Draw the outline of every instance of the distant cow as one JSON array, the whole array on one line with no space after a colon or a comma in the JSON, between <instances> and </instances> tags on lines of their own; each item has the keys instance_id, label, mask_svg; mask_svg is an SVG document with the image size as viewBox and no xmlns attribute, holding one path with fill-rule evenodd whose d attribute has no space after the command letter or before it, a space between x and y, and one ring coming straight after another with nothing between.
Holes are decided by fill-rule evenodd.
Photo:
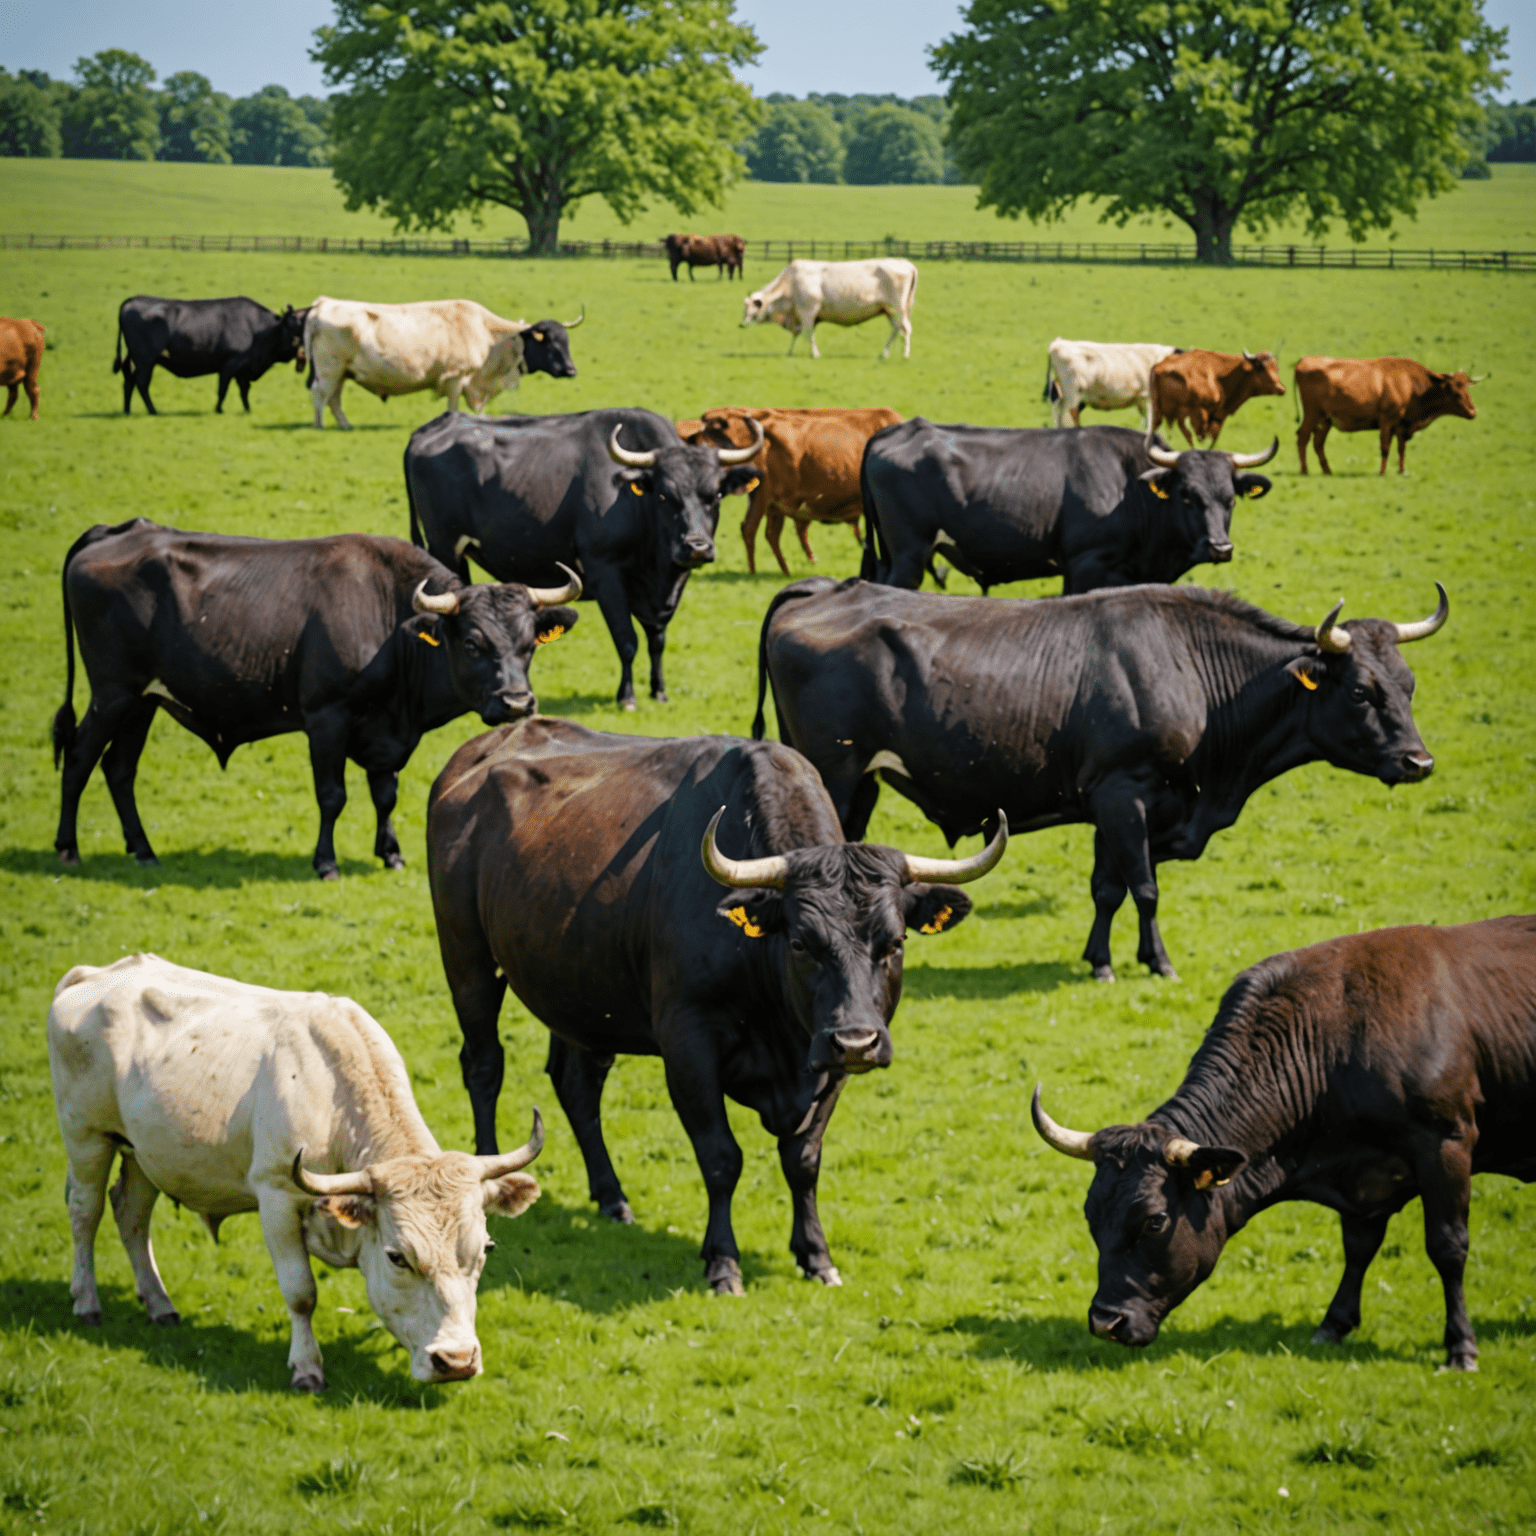
<instances>
[{"instance_id":1,"label":"distant cow","mask_svg":"<svg viewBox=\"0 0 1536 1536\"><path fill-rule=\"evenodd\" d=\"M677 428L686 441L739 449L754 442L753 421L760 423L767 440L760 461L762 478L750 494L749 509L741 527L750 571L755 572L755 539L758 526L766 517L765 537L784 575L790 574L779 543L786 518L792 519L807 560L818 563L807 537L811 522L850 524L859 543L862 500L859 478L864 447L875 432L902 421L900 414L887 408L858 409L824 408L794 410L723 408L706 411L700 420L680 422Z\"/></svg>"},{"instance_id":2,"label":"distant cow","mask_svg":"<svg viewBox=\"0 0 1536 1536\"><path fill-rule=\"evenodd\" d=\"M716 266L719 277L735 277L743 273L745 241L739 235L700 236L683 233L666 235L664 242L673 280L677 281L678 267L686 265L694 281L694 267Z\"/></svg>"},{"instance_id":3,"label":"distant cow","mask_svg":"<svg viewBox=\"0 0 1536 1536\"><path fill-rule=\"evenodd\" d=\"M1226 1241L1259 1212L1284 1200L1308 1200L1340 1213L1345 1272L1313 1342L1337 1343L1359 1326L1362 1282L1396 1212L1421 1197L1426 1248L1444 1286L1448 1369L1476 1371L1478 1351L1463 1292L1472 1174L1496 1173L1536 1182L1536 916L1512 916L1458 926L1395 928L1348 936L1263 960L1233 982L1175 1094L1139 1124L1110 1126L1091 1134L1060 1127L1042 1110L1037 1086L1032 1106L1036 1128L1055 1149L1096 1165L1085 1211L1099 1254L1097 1290L1088 1315L1093 1334L1128 1346L1152 1343L1163 1318L1211 1274Z\"/></svg>"},{"instance_id":4,"label":"distant cow","mask_svg":"<svg viewBox=\"0 0 1536 1536\"><path fill-rule=\"evenodd\" d=\"M238 385L243 408L249 412L249 388L273 365L292 361L302 370L305 320L308 312L287 307L282 316L246 297L186 301L140 295L121 304L113 372L123 375L123 411L129 415L133 393L136 388L148 413L157 414L148 390L154 369L159 365L181 379L218 374L216 413L221 413L230 382Z\"/></svg>"},{"instance_id":5,"label":"distant cow","mask_svg":"<svg viewBox=\"0 0 1536 1536\"><path fill-rule=\"evenodd\" d=\"M1293 372L1301 418L1296 438L1302 472L1307 473L1306 445L1311 440L1324 473L1332 473L1324 452L1325 439L1333 426L1346 433L1379 429L1382 477L1386 474L1390 445L1395 435L1398 443L1400 473L1404 473L1407 440L1443 415L1475 420L1476 414L1469 386L1487 377L1434 372L1418 362L1400 356L1357 360L1312 356L1300 359Z\"/></svg>"},{"instance_id":6,"label":"distant cow","mask_svg":"<svg viewBox=\"0 0 1536 1536\"><path fill-rule=\"evenodd\" d=\"M283 992L189 969L140 953L106 967L76 966L59 982L48 1018L48 1051L57 1111L68 1158L67 1201L74 1244L73 1313L89 1326L103 1321L93 1252L113 1163L121 1153L121 1175L110 1195L114 1213L150 1321L170 1326L181 1321L158 1272L150 1240L151 1213L161 1192L199 1214L215 1238L229 1215L256 1210L291 1322L290 1364L294 1389L324 1390L323 1361L310 1322L318 1299L309 1257L334 1267L361 1269L370 1304L409 1357L411 1376L424 1383L461 1380L480 1374L483 1365L475 1325L477 1286L490 1248L484 1213L515 1217L539 1197L539 1186L522 1168L538 1156L544 1137L537 1109L530 1143L506 1155L479 1157L439 1148L414 1101L408 1070L387 1033L355 1001L318 992Z\"/></svg>"},{"instance_id":7,"label":"distant cow","mask_svg":"<svg viewBox=\"0 0 1536 1536\"><path fill-rule=\"evenodd\" d=\"M461 299L399 304L376 304L319 297L310 305L303 335L312 366L311 389L317 430L323 426L323 409L328 403L338 426L351 429L340 405L343 382L351 378L381 399L428 390L446 399L448 411L458 411L460 394L476 414L503 390L516 389L523 373L543 372L554 378L573 378L578 373L569 350L568 331L583 322L584 312L574 322L505 320L474 301Z\"/></svg>"},{"instance_id":8,"label":"distant cow","mask_svg":"<svg viewBox=\"0 0 1536 1536\"><path fill-rule=\"evenodd\" d=\"M1153 434L1164 421L1175 424L1192 447L1197 438L1215 444L1225 421L1250 398L1265 395L1282 396L1287 392L1278 375L1278 361L1272 352L1251 353L1245 350L1241 356L1197 349L1173 353L1153 365L1150 375L1151 416L1148 431Z\"/></svg>"},{"instance_id":9,"label":"distant cow","mask_svg":"<svg viewBox=\"0 0 1536 1536\"><path fill-rule=\"evenodd\" d=\"M9 415L16 402L19 390L24 387L31 406L30 420L38 420L40 395L38 373L45 346L45 328L34 320L23 318L0 318L0 385L7 386L8 394L4 415Z\"/></svg>"},{"instance_id":10,"label":"distant cow","mask_svg":"<svg viewBox=\"0 0 1536 1536\"><path fill-rule=\"evenodd\" d=\"M910 357L912 312L918 277L916 266L901 258L877 258L865 260L837 262L798 259L790 262L770 284L746 297L743 326L769 321L779 324L792 333L790 354L800 334L809 335L813 359L820 356L814 337L818 320L851 327L883 313L890 321L892 331L880 356L887 357L897 334L904 339L904 357Z\"/></svg>"},{"instance_id":11,"label":"distant cow","mask_svg":"<svg viewBox=\"0 0 1536 1536\"><path fill-rule=\"evenodd\" d=\"M1154 364L1180 349L1160 344L1115 344L1055 338L1050 345L1044 399L1053 406L1053 426L1079 425L1084 406L1107 411L1135 406L1149 419L1149 373Z\"/></svg>"}]
</instances>

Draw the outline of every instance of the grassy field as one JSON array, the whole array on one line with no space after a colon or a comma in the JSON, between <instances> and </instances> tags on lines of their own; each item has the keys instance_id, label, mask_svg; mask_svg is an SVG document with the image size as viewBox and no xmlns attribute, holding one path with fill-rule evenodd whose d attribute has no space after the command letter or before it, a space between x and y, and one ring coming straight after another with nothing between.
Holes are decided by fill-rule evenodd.
<instances>
[{"instance_id":1,"label":"grassy field","mask_svg":"<svg viewBox=\"0 0 1536 1536\"><path fill-rule=\"evenodd\" d=\"M0 307L49 326L41 422L0 421L0 641L8 663L0 709L0 1189L0 1531L277 1533L308 1524L375 1533L667 1529L708 1532L1515 1531L1536 1523L1536 1209L1530 1189L1490 1176L1475 1187L1467 1295L1483 1353L1479 1377L1439 1375L1442 1305L1415 1204L1398 1217L1368 1281L1363 1329L1341 1349L1309 1344L1341 1269L1336 1220L1299 1204L1261 1216L1143 1354L1094 1342L1084 1327L1095 1259L1081 1211L1087 1171L1045 1150L1028 1124L1027 1093L1043 1077L1056 1115L1082 1127L1138 1118L1172 1089L1234 972L1277 950L1392 922L1459 922L1536 905L1536 725L1530 705L1536 634L1531 280L1486 274L1133 271L925 267L910 364L878 362L879 328L824 333L819 364L774 332L737 330L740 290L670 282L656 265L9 252ZM1115 931L1122 982L1097 987L1078 958L1090 921L1090 835L1081 827L1019 838L961 929L911 943L892 1070L851 1085L829 1132L820 1201L843 1289L800 1283L786 1248L789 1211L772 1144L748 1114L732 1115L748 1163L735 1205L748 1297L718 1301L702 1288L703 1187L654 1061L621 1060L607 1090L609 1139L639 1221L625 1230L598 1221L571 1136L543 1074L545 1031L509 1001L503 1134L521 1134L532 1102L550 1119L540 1202L499 1240L480 1292L486 1375L454 1388L420 1388L368 1309L359 1275L323 1271L316 1322L332 1386L318 1401L289 1395L284 1312L255 1220L229 1222L216 1248L196 1219L161 1202L157 1250L183 1328L148 1327L110 1222L97 1245L107 1324L88 1332L70 1318L68 1223L42 1028L53 984L68 966L143 949L250 981L351 994L386 1025L405 1053L425 1116L445 1145L469 1145L470 1121L423 870L424 797L436 768L478 725L464 720L426 739L401 783L402 874L377 868L362 776L338 830L344 880L323 886L309 872L316 817L301 737L244 748L227 770L164 716L154 726L138 786L159 869L131 865L99 774L82 806L82 867L61 872L51 852L58 793L46 739L63 687L59 560L81 528L142 514L183 527L265 535L406 530L399 461L407 433L438 409L423 395L384 405L350 388L354 434L309 431L309 398L290 370L257 384L252 416L211 414L215 383L156 377L159 419L123 418L111 360L116 304L133 292L236 293L300 304L319 292L392 301L462 293L528 318L588 310L574 382L534 378L497 408L551 412L627 403L683 415L717 403L882 404L944 420L1040 425L1044 347L1055 333L1366 355L1397 351L1491 371L1475 423L1440 422L1410 448L1408 478L1376 479L1374 439L1336 439L1334 479L1296 475L1290 399L1251 402L1223 438L1233 448L1284 440L1269 498L1238 510L1233 565L1202 572L1277 613L1313 621L1342 593L1349 615L1423 616L1444 580L1453 614L1443 634L1411 649L1418 725L1439 766L1430 782L1397 790L1316 765L1267 787L1198 864L1163 866L1163 928L1181 983L1140 976L1128 907ZM616 659L595 611L533 666L543 708L608 730L745 732L752 710L757 622L781 578L748 575L728 503L716 566L692 581L670 636L671 705L615 711ZM91 167L96 193L59 162L36 227L184 227L140 190L161 167ZM924 852L944 852L938 832L887 790L870 836ZM244 227L293 228L279 190L300 173L264 173ZM881 224L908 233L930 216L939 190L883 197ZM847 531L814 534L823 572L857 568ZM0 206L16 228L15 167L0 161ZM793 234L811 203L803 194L766 233ZM1529 180L1511 228L1531 228Z\"/></svg>"}]
</instances>

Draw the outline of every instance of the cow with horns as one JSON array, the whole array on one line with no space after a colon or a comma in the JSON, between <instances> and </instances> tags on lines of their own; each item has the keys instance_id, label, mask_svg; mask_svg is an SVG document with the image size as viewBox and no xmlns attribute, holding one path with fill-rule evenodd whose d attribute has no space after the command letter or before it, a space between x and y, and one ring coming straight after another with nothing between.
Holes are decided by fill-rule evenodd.
<instances>
[{"instance_id":1,"label":"cow with horns","mask_svg":"<svg viewBox=\"0 0 1536 1536\"><path fill-rule=\"evenodd\" d=\"M1173 352L1151 366L1149 377L1150 416L1147 430L1149 439L1165 421L1176 425L1192 448L1197 439L1215 445L1226 420L1251 398L1268 395L1283 396L1287 391L1279 376L1277 356L1267 350L1256 354L1246 350L1240 356L1199 349Z\"/></svg>"}]
</instances>

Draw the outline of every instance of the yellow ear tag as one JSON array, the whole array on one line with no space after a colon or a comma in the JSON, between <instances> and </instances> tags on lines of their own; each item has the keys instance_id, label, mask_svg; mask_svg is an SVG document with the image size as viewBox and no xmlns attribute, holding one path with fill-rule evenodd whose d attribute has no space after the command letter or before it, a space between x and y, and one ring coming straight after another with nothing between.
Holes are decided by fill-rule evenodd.
<instances>
[{"instance_id":1,"label":"yellow ear tag","mask_svg":"<svg viewBox=\"0 0 1536 1536\"><path fill-rule=\"evenodd\" d=\"M558 639L566 632L564 626L556 626L548 631L540 634L536 638L536 647L550 643Z\"/></svg>"},{"instance_id":2,"label":"yellow ear tag","mask_svg":"<svg viewBox=\"0 0 1536 1536\"><path fill-rule=\"evenodd\" d=\"M1262 497L1265 493L1265 487L1255 485L1247 494L1251 498Z\"/></svg>"},{"instance_id":3,"label":"yellow ear tag","mask_svg":"<svg viewBox=\"0 0 1536 1536\"><path fill-rule=\"evenodd\" d=\"M1317 683L1306 671L1302 671L1297 674L1298 680L1308 691L1316 691L1318 687Z\"/></svg>"},{"instance_id":4,"label":"yellow ear tag","mask_svg":"<svg viewBox=\"0 0 1536 1536\"><path fill-rule=\"evenodd\" d=\"M1157 481L1148 481L1149 487L1155 495L1161 499L1168 499L1169 494Z\"/></svg>"},{"instance_id":5,"label":"yellow ear tag","mask_svg":"<svg viewBox=\"0 0 1536 1536\"><path fill-rule=\"evenodd\" d=\"M729 920L739 926L747 936L755 938L763 936L764 930L749 918L744 907L739 906L730 910L725 914Z\"/></svg>"},{"instance_id":6,"label":"yellow ear tag","mask_svg":"<svg viewBox=\"0 0 1536 1536\"><path fill-rule=\"evenodd\" d=\"M920 926L919 931L924 934L932 934L942 932L953 914L950 906L946 905L940 909L931 922Z\"/></svg>"},{"instance_id":7,"label":"yellow ear tag","mask_svg":"<svg viewBox=\"0 0 1536 1536\"><path fill-rule=\"evenodd\" d=\"M545 334L536 330L531 332L532 337L536 342L543 343L545 340Z\"/></svg>"},{"instance_id":8,"label":"yellow ear tag","mask_svg":"<svg viewBox=\"0 0 1536 1536\"><path fill-rule=\"evenodd\" d=\"M761 482L759 478L753 477L745 487L745 492L749 494L757 489Z\"/></svg>"},{"instance_id":9,"label":"yellow ear tag","mask_svg":"<svg viewBox=\"0 0 1536 1536\"><path fill-rule=\"evenodd\" d=\"M424 630L419 630L417 633L417 638L435 648L440 647L441 643L436 637Z\"/></svg>"},{"instance_id":10,"label":"yellow ear tag","mask_svg":"<svg viewBox=\"0 0 1536 1536\"><path fill-rule=\"evenodd\" d=\"M642 496L644 492L641 486L636 482L631 482L630 488L633 494L637 496Z\"/></svg>"},{"instance_id":11,"label":"yellow ear tag","mask_svg":"<svg viewBox=\"0 0 1536 1536\"><path fill-rule=\"evenodd\" d=\"M1209 1169L1203 1169L1196 1174L1194 1180L1195 1188L1203 1190L1209 1188L1214 1181L1213 1171Z\"/></svg>"}]
</instances>

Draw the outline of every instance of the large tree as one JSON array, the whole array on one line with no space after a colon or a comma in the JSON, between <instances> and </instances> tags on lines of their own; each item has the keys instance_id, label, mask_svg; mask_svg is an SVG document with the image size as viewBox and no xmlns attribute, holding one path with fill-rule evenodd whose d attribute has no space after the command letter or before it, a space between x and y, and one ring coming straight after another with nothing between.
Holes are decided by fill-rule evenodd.
<instances>
[{"instance_id":1,"label":"large tree","mask_svg":"<svg viewBox=\"0 0 1536 1536\"><path fill-rule=\"evenodd\" d=\"M1107 199L1103 217L1123 223L1138 213L1165 210L1193 229L1201 261L1230 261L1233 229L1239 222L1256 233L1300 210L1316 236L1338 218L1355 240L1413 210L1420 199L1452 188L1466 157L1465 136L1481 123L1479 96L1497 87L1504 34L1485 23L1480 0L1036 0L974 0L965 14L967 28L932 50L936 69L950 83L951 137L960 166L981 185L980 203L1012 217L1056 218L1083 195Z\"/></svg>"},{"instance_id":2,"label":"large tree","mask_svg":"<svg viewBox=\"0 0 1536 1536\"><path fill-rule=\"evenodd\" d=\"M183 71L166 78L158 100L161 142L159 156L162 160L230 164L230 98L226 95L215 91L207 77L193 71Z\"/></svg>"},{"instance_id":3,"label":"large tree","mask_svg":"<svg viewBox=\"0 0 1536 1536\"><path fill-rule=\"evenodd\" d=\"M751 94L730 73L762 51L752 29L733 22L728 0L336 0L336 25L319 29L314 55L330 82L348 91L334 102L332 167L351 207L379 208L404 229L446 227L455 213L499 204L523 215L535 253L555 252L562 210L583 197L599 194L626 223L655 195L691 215L705 202L716 203L743 163L731 146L745 140L757 116Z\"/></svg>"},{"instance_id":4,"label":"large tree","mask_svg":"<svg viewBox=\"0 0 1536 1536\"><path fill-rule=\"evenodd\" d=\"M944 164L943 146L939 126L929 114L903 106L881 105L858 117L849 136L844 163L844 177L850 184L869 185L938 183L943 180Z\"/></svg>"},{"instance_id":5,"label":"large tree","mask_svg":"<svg viewBox=\"0 0 1536 1536\"><path fill-rule=\"evenodd\" d=\"M57 157L61 154L60 111L59 94L47 77L39 72L22 71L13 75L0 66L0 157L23 157L40 158Z\"/></svg>"},{"instance_id":6,"label":"large tree","mask_svg":"<svg viewBox=\"0 0 1536 1536\"><path fill-rule=\"evenodd\" d=\"M80 158L153 160L159 144L158 109L152 86L157 74L146 59L123 49L108 49L77 60L75 68L79 87L65 103L62 118L63 151L66 156Z\"/></svg>"},{"instance_id":7,"label":"large tree","mask_svg":"<svg viewBox=\"0 0 1536 1536\"><path fill-rule=\"evenodd\" d=\"M281 85L268 85L249 97L236 100L230 109L232 150L234 163L307 167L324 165L329 157L325 133L306 110L306 99L293 99Z\"/></svg>"}]
</instances>

